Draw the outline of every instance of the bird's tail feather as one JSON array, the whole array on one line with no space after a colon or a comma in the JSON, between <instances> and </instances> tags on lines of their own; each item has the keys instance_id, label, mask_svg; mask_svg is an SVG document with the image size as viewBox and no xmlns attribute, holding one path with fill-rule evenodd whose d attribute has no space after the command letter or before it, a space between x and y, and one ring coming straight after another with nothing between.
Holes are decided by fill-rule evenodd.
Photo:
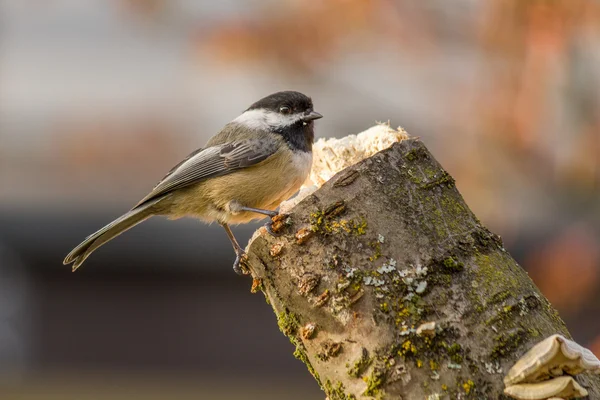
<instances>
[{"instance_id":1,"label":"bird's tail feather","mask_svg":"<svg viewBox=\"0 0 600 400\"><path fill-rule=\"evenodd\" d=\"M133 209L102 228L96 232L90 235L80 244L71 251L66 257L63 262L65 265L73 263L72 271L75 271L87 258L94 251L101 246L132 227L157 214L157 209L156 205L167 196L163 196L155 200L151 201Z\"/></svg>"}]
</instances>

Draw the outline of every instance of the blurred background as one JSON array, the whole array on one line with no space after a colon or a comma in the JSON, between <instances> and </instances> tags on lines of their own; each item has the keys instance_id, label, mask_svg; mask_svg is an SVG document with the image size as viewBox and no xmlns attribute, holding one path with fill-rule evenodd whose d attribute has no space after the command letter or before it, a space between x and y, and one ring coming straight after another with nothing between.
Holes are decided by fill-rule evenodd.
<instances>
[{"instance_id":1,"label":"blurred background","mask_svg":"<svg viewBox=\"0 0 600 400\"><path fill-rule=\"evenodd\" d=\"M432 0L428 1L374 0L195 0L0 0L0 399L193 399L203 398L320 399L324 397L302 363L292 358L293 346L278 331L273 314L261 294L251 295L249 279L237 277L231 269L234 255L222 229L192 221L150 220L95 253L77 274L61 264L64 255L82 239L132 206L177 162L260 97L282 89L295 89L309 94L325 117L317 123L318 136L341 136L362 131L378 121L390 121L422 139L456 180L458 188L481 221L497 234L565 319L576 340L600 354L600 2L592 0ZM257 225L234 229L244 242Z\"/></svg>"}]
</instances>

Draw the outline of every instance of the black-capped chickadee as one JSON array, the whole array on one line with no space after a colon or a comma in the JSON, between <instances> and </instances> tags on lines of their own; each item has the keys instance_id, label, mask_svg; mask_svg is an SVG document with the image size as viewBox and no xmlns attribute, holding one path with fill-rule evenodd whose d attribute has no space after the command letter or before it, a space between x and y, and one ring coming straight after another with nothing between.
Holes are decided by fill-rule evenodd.
<instances>
[{"instance_id":1,"label":"black-capped chickadee","mask_svg":"<svg viewBox=\"0 0 600 400\"><path fill-rule=\"evenodd\" d=\"M177 165L131 210L88 237L67 255L63 264L73 263L73 271L77 269L93 251L118 235L154 215L162 215L175 219L186 216L195 217L210 223L215 221L224 227L236 253L234 271L241 273L240 262L245 253L229 228L229 224L247 223L251 220L277 216L276 208L298 190L309 174L312 162L312 148L314 137L314 120L322 118L321 114L314 111L312 100L303 94L295 91L282 91L270 95L252 104L246 111L229 123L215 136L210 139L205 148L198 149Z\"/></svg>"}]
</instances>

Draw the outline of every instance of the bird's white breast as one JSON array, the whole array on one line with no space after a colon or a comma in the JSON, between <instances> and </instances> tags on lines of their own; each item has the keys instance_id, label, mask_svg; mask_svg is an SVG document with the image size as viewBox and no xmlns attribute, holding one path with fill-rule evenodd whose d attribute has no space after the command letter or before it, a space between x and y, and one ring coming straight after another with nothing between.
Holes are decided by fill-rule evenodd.
<instances>
[{"instance_id":1,"label":"bird's white breast","mask_svg":"<svg viewBox=\"0 0 600 400\"><path fill-rule=\"evenodd\" d=\"M298 176L304 181L308 176L311 170L312 164L312 152L294 151L292 158L293 167L297 172Z\"/></svg>"}]
</instances>

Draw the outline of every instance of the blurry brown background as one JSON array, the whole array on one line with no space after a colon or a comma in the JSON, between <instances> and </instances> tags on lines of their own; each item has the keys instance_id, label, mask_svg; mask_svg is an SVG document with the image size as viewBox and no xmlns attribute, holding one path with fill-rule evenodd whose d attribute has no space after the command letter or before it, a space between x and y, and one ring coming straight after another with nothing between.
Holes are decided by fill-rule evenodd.
<instances>
[{"instance_id":1,"label":"blurry brown background","mask_svg":"<svg viewBox=\"0 0 600 400\"><path fill-rule=\"evenodd\" d=\"M249 294L250 282L232 272L233 253L221 228L192 221L151 220L102 248L75 274L61 264L64 255L83 238L135 204L168 169L258 98L278 90L293 89L308 93L325 117L317 123L318 136L342 136L366 129L376 121L390 121L422 139L451 174L476 215L496 233L558 309L578 342L600 354L600 2L591 0L459 0L455 1L347 0L198 0L51 0L0 0L0 399L192 399L205 398L320 399L324 397L302 364L292 358L293 346L278 332L273 314L261 296ZM239 237L245 241L256 226L237 227Z\"/></svg>"}]
</instances>

